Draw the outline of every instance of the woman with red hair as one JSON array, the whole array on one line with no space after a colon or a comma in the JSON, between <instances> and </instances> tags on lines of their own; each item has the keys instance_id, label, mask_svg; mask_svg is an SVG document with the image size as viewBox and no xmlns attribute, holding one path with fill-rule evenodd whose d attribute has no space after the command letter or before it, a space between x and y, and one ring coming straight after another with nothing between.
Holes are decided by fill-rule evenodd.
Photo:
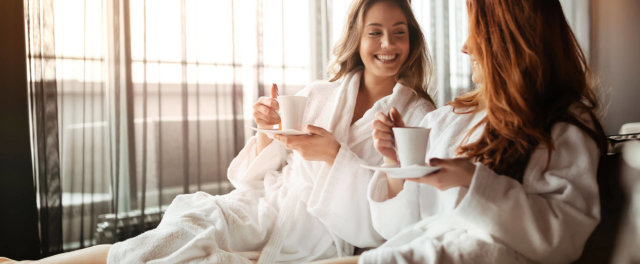
<instances>
[{"instance_id":1,"label":"woman with red hair","mask_svg":"<svg viewBox=\"0 0 640 264\"><path fill-rule=\"evenodd\" d=\"M566 21L559 0L471 0L467 2L469 18L469 38L461 51L470 56L475 90L458 97L447 105L426 115L421 126L431 129L427 154L430 165L441 167L438 172L414 179L398 179L377 172L370 184L368 193L374 227L388 241L378 249L365 252L359 262L370 263L414 262L419 263L516 263L520 262L565 263L578 258L587 239L600 220L600 210L596 174L600 153L605 150L606 143L603 130L595 115L597 104L590 72L582 52ZM379 112L373 134L376 149L385 156L386 165L397 165L391 128L397 125L390 120L402 120L392 112L390 117Z\"/></svg>"}]
</instances>

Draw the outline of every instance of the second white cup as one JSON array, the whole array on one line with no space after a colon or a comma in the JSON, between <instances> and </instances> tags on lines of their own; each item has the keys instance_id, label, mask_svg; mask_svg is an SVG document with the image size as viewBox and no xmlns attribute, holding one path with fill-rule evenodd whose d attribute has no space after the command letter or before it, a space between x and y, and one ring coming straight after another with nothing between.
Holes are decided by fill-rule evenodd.
<instances>
[{"instance_id":1,"label":"second white cup","mask_svg":"<svg viewBox=\"0 0 640 264\"><path fill-rule=\"evenodd\" d=\"M395 140L396 151L400 162L400 167L407 167L413 165L425 165L425 160L429 134L430 130L426 128L418 127L394 127L392 128Z\"/></svg>"},{"instance_id":2,"label":"second white cup","mask_svg":"<svg viewBox=\"0 0 640 264\"><path fill-rule=\"evenodd\" d=\"M301 131L303 128L303 118L306 107L307 101L307 97L303 96L283 95L277 97L280 109L280 115L282 127L282 130L296 130Z\"/></svg>"}]
</instances>

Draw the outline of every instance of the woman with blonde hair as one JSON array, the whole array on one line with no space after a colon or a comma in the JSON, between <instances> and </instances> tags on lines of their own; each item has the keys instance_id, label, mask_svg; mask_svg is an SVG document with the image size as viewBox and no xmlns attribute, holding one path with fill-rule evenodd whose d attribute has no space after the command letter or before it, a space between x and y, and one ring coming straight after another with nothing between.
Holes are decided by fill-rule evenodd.
<instances>
[{"instance_id":1,"label":"woman with blonde hair","mask_svg":"<svg viewBox=\"0 0 640 264\"><path fill-rule=\"evenodd\" d=\"M303 121L307 124L305 135L275 135L275 141L262 131L252 138L229 166L228 177L236 189L227 195L214 196L201 192L175 197L157 228L125 241L110 245L101 245L44 259L41 263L138 263L143 262L166 263L200 262L215 263L244 263L301 262L350 255L354 253L354 247L373 247L382 243L382 239L372 228L366 192L372 173L359 165L380 165L383 157L375 151L370 131L376 112L388 112L393 104L398 110L394 112L405 116L407 122L417 125L424 115L435 108L426 92L429 64L424 38L406 0L356 0L351 8L344 36L336 48L335 75L331 81L312 83L298 94L309 97ZM254 106L254 117L259 129L269 129L281 120L275 111L279 108L277 98L263 97ZM272 93L273 97L278 93L274 86Z\"/></svg>"},{"instance_id":2,"label":"woman with blonde hair","mask_svg":"<svg viewBox=\"0 0 640 264\"><path fill-rule=\"evenodd\" d=\"M587 239L601 218L596 175L599 157L606 149L604 133L596 115L597 104L590 72L583 54L565 19L559 0L468 0L467 4L469 17L469 38L461 51L470 56L475 90L458 97L447 105L426 115L420 126L431 129L427 154L430 165L440 167L439 171L416 179L400 180L378 172L374 176L368 190L374 227L388 241L377 249L365 252L358 261L364 263L568 263L578 258ZM386 116L381 115L375 122L373 135L377 150L384 155L389 166L397 162L390 129L393 125Z\"/></svg>"}]
</instances>

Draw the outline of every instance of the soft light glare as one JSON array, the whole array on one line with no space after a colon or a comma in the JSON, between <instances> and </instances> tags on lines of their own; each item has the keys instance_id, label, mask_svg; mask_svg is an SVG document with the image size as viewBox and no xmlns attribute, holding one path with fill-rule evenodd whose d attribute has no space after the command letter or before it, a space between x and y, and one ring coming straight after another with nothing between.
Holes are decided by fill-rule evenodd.
<instances>
[{"instance_id":1,"label":"soft light glare","mask_svg":"<svg viewBox=\"0 0 640 264\"><path fill-rule=\"evenodd\" d=\"M638 169L640 169L640 141L630 141L625 143L623 151L623 158L626 162L628 164L632 167Z\"/></svg>"}]
</instances>

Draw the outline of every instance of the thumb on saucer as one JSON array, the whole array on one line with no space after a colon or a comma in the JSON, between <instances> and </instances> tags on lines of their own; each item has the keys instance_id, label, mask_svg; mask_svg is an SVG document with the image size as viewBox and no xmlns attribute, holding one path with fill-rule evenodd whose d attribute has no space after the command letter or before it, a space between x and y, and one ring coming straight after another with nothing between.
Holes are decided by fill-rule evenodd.
<instances>
[{"instance_id":1,"label":"thumb on saucer","mask_svg":"<svg viewBox=\"0 0 640 264\"><path fill-rule=\"evenodd\" d=\"M323 135L325 135L329 133L328 131L321 127L316 126L312 125L307 125L306 127L306 131L312 134Z\"/></svg>"}]
</instances>

